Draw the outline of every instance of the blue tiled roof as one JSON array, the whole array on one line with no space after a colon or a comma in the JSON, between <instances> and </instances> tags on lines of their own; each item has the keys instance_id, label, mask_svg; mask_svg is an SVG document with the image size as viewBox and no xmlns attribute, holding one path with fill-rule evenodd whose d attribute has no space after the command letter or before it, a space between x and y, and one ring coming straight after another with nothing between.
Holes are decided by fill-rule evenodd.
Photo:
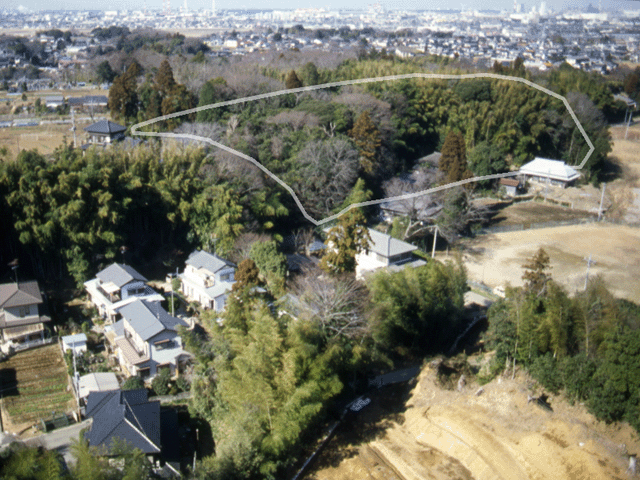
<instances>
[{"instance_id":1,"label":"blue tiled roof","mask_svg":"<svg viewBox=\"0 0 640 480\"><path fill-rule=\"evenodd\" d=\"M160 402L148 402L147 393L145 389L124 391L119 390L104 392L91 392L87 399L87 416L93 419L91 429L85 434L91 446L103 446L110 450L115 439L126 442L134 448L138 448L147 454L160 453Z\"/></svg>"},{"instance_id":2,"label":"blue tiled roof","mask_svg":"<svg viewBox=\"0 0 640 480\"><path fill-rule=\"evenodd\" d=\"M127 128L123 126L108 120L102 120L84 128L85 131L90 133L107 134L115 134L125 132Z\"/></svg>"}]
</instances>

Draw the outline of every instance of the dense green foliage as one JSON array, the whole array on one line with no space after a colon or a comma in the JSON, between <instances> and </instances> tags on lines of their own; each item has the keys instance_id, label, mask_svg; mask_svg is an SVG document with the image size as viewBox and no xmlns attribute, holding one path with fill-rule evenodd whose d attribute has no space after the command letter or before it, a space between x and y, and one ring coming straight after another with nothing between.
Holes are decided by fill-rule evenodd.
<instances>
[{"instance_id":1,"label":"dense green foliage","mask_svg":"<svg viewBox=\"0 0 640 480\"><path fill-rule=\"evenodd\" d=\"M506 298L493 304L488 312L489 326L486 336L487 346L496 349L494 363L500 366L513 359L527 367L532 375L546 388L553 392L564 391L571 400L585 401L597 417L608 422L626 420L640 432L640 368L640 317L637 307L630 307L628 302L615 299L606 288L602 278L597 277L591 280L586 290L570 298L549 274L549 257L541 249L525 264L525 287L507 289Z\"/></svg>"},{"instance_id":2,"label":"dense green foliage","mask_svg":"<svg viewBox=\"0 0 640 480\"><path fill-rule=\"evenodd\" d=\"M127 246L134 260L145 261L156 258L160 249L200 247L211 248L224 255L233 245L233 241L240 231L242 223L255 222L257 230L267 221L287 211L276 199L274 209L255 208L254 194L262 199L271 197L269 191L238 193L237 179L216 173L204 150L196 148L172 149L153 143L133 150L113 148L103 152L90 149L85 156L64 145L53 154L54 161L48 161L36 153L23 151L16 162L0 163L0 196L4 204L1 217L4 245L14 250L24 247L24 264L30 258L33 271L43 280L63 279L68 272L79 286L92 275L100 265L115 259L122 245Z\"/></svg>"},{"instance_id":3,"label":"dense green foliage","mask_svg":"<svg viewBox=\"0 0 640 480\"><path fill-rule=\"evenodd\" d=\"M464 303L464 294L467 289L466 274L462 265L450 263L445 264L431 261L426 265L416 268L407 268L397 272L381 271L374 274L368 285L371 292L372 308L371 316L373 338L381 345L388 349L405 348L422 354L439 349L453 342L459 315Z\"/></svg>"}]
</instances>

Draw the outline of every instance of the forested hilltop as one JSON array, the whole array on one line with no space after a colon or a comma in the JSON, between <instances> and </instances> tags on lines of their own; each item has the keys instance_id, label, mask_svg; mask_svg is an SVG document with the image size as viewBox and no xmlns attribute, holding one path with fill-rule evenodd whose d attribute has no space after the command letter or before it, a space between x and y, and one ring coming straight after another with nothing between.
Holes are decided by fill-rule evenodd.
<instances>
[{"instance_id":1,"label":"forested hilltop","mask_svg":"<svg viewBox=\"0 0 640 480\"><path fill-rule=\"evenodd\" d=\"M17 158L0 161L0 258L5 264L20 257L21 274L30 272L52 291L68 286L77 292L95 272L123 256L142 271L167 272L182 265L186 254L199 247L237 262L236 282L223 313L199 312L198 329L180 332L186 349L195 355L189 412L209 426L201 434L213 447L209 455L197 461L193 479L285 479L301 462L326 425L338 416L346 404L367 390L369 378L392 368L421 362L430 355L447 353L469 320L463 304L468 281L459 256L444 264L426 257L424 265L395 272L380 271L359 282L354 279L355 253L368 247L366 226L380 217L375 209L353 209L339 218L328 236L338 248L325 254L318 269L288 276L284 239L310 240L325 233L311 229L289 195L259 169L225 151L193 140L145 138L141 145L119 144L83 152L65 143L46 157L35 151L22 151ZM478 175L505 172L539 155L579 164L589 149L562 102L524 84L496 79L453 81L415 79L318 90L203 111L157 123L149 129L206 136L256 159L294 188L309 212L319 219L357 203L410 187L401 178L417 167L424 185L438 185ZM541 251L525 266L526 287L511 290L490 309L486 345L496 352L491 375L514 363L525 367L548 388L588 402L595 414L608 421L625 420L640 429L637 411L638 306L611 297L601 280L592 281L586 292L571 298L550 278L548 257ZM468 73L462 66L434 58L403 61L375 54L320 68L308 61L294 68L282 59L271 65L213 64L205 60L166 59L147 65L136 49L115 77L108 101L113 118L130 127L134 123L194 107L276 90L336 81L415 72ZM606 169L610 142L607 125L625 111L612 97L624 85L565 66L533 77L517 62L509 67L496 64L491 72L527 78L565 96L596 147L583 171L587 181L597 183ZM467 188L448 189L432 199L432 221L452 245L480 219L470 200L495 186L490 183ZM95 452L80 452L81 460L69 474L56 469L51 456L39 455L55 478L146 478L135 455L127 453L124 472L115 472L96 460ZM427 238L410 214L390 228L392 235L419 243ZM443 157L437 165L425 165L419 160L437 149ZM33 454L17 452L21 464L37 463ZM202 72L217 72L201 82Z\"/></svg>"}]
</instances>

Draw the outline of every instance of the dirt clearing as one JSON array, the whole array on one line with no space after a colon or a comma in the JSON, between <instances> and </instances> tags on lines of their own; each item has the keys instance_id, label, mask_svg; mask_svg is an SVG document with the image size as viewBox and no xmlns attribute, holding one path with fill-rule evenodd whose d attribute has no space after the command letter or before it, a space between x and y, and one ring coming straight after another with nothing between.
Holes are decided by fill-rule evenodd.
<instances>
[{"instance_id":1,"label":"dirt clearing","mask_svg":"<svg viewBox=\"0 0 640 480\"><path fill-rule=\"evenodd\" d=\"M580 406L570 406L560 398L549 398L553 411L548 411L527 401L529 378L519 373L514 380L505 377L497 379L484 386L481 394L476 395L479 386L472 381L460 391L443 389L437 384L435 367L427 366L422 371L406 402L404 412L378 420L379 430L364 441L347 443L345 437L353 436L351 431L373 429L367 407L334 439L305 480L443 480L447 479L506 480L533 480L624 479L628 460L627 453L638 453L640 449L636 436L628 425L605 425L597 421ZM386 388L376 393L384 396Z\"/></svg>"},{"instance_id":2,"label":"dirt clearing","mask_svg":"<svg viewBox=\"0 0 640 480\"><path fill-rule=\"evenodd\" d=\"M549 254L552 268L551 273L554 279L569 290L569 294L584 287L587 263L585 257L591 256L596 263L590 267L590 275L602 274L613 294L640 303L640 229L627 226L599 223L501 233L480 236L463 242L463 257L470 279L487 284L492 287L509 283L513 286L522 286L522 266L541 246ZM442 260L447 255L441 254L436 256Z\"/></svg>"},{"instance_id":3,"label":"dirt clearing","mask_svg":"<svg viewBox=\"0 0 640 480\"><path fill-rule=\"evenodd\" d=\"M35 149L42 154L50 154L66 139L67 142L73 142L73 133L70 129L72 124L47 124L31 127L13 127L0 129L0 147L5 146L9 149L9 157L14 159L17 157L19 150L30 150ZM84 141L85 135L83 128L90 123L77 123L77 128L76 132L79 146Z\"/></svg>"}]
</instances>

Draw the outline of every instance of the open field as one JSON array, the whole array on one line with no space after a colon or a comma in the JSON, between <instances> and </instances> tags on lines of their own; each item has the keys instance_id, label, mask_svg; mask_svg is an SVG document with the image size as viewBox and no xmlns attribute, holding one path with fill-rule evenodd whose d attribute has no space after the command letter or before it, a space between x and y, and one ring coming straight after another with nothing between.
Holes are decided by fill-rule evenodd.
<instances>
[{"instance_id":1,"label":"open field","mask_svg":"<svg viewBox=\"0 0 640 480\"><path fill-rule=\"evenodd\" d=\"M509 283L513 286L522 285L522 264L542 246L549 255L552 267L551 273L554 279L567 288L570 293L584 286L586 271L586 262L583 258L591 256L597 263L591 267L590 275L602 274L613 294L640 303L640 228L601 223L501 233L481 236L463 242L463 257L470 279L483 282L492 287Z\"/></svg>"},{"instance_id":2,"label":"open field","mask_svg":"<svg viewBox=\"0 0 640 480\"><path fill-rule=\"evenodd\" d=\"M553 221L562 221L593 218L593 214L583 211L570 209L539 202L534 201L515 204L501 210L493 217L490 226L506 226Z\"/></svg>"},{"instance_id":3,"label":"open field","mask_svg":"<svg viewBox=\"0 0 640 480\"><path fill-rule=\"evenodd\" d=\"M32 425L41 418L50 417L53 411L59 414L75 408L72 393L67 390L68 386L67 368L58 343L49 345L20 352L0 363L0 380L3 392L2 401L2 417L5 430L19 432Z\"/></svg>"},{"instance_id":4,"label":"open field","mask_svg":"<svg viewBox=\"0 0 640 480\"><path fill-rule=\"evenodd\" d=\"M73 141L73 132L70 130L71 124L48 124L30 127L18 127L4 128L0 129L0 147L5 146L9 148L9 158L15 158L20 150L27 150L36 149L42 154L48 154L53 152L62 142L65 137L68 143ZM82 143L85 133L82 129L90 123L82 123L78 122L76 131L78 139L78 146Z\"/></svg>"},{"instance_id":5,"label":"open field","mask_svg":"<svg viewBox=\"0 0 640 480\"><path fill-rule=\"evenodd\" d=\"M494 380L485 386L482 395L474 395L479 386L471 381L461 392L443 389L437 382L435 368L426 366L419 375L417 383L404 402L391 387L386 387L373 394L371 404L343 424L304 480L526 480L626 479L627 453L636 453L640 448L636 435L628 425L605 425L598 421L581 406L571 406L559 397L549 399L554 412L549 412L527 401L528 390L529 377L520 373L514 379L504 378ZM401 407L388 407L400 403Z\"/></svg>"}]
</instances>

